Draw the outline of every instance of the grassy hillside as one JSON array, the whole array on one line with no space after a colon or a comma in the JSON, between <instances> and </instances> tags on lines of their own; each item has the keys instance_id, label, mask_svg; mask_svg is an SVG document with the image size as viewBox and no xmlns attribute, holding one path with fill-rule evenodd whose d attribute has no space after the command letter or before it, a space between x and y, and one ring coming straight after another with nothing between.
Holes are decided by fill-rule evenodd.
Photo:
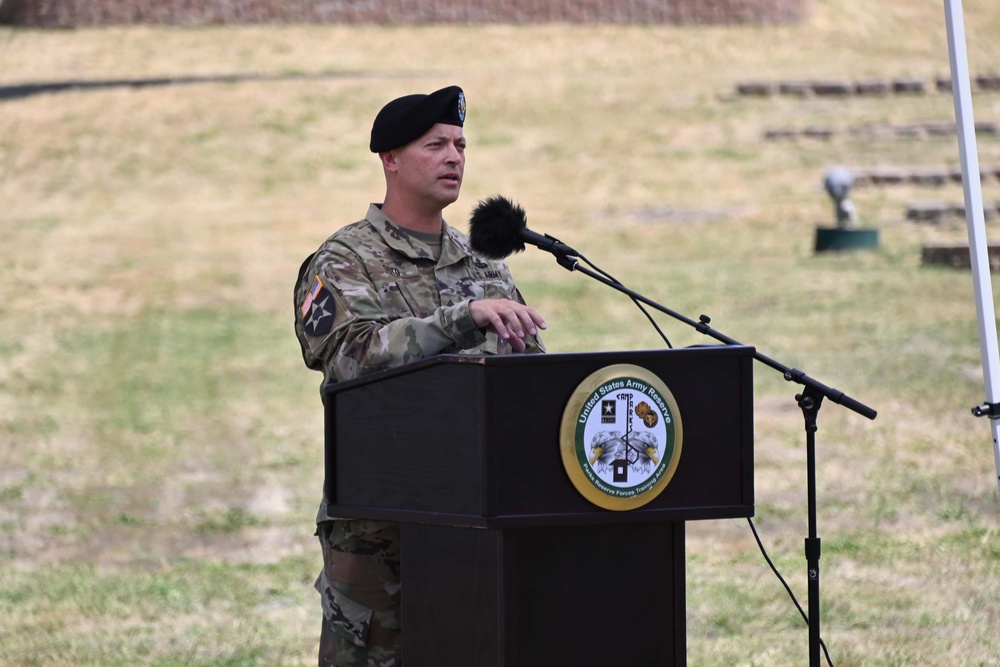
<instances>
[{"instance_id":1,"label":"grassy hillside","mask_svg":"<svg viewBox=\"0 0 1000 667\"><path fill-rule=\"evenodd\" d=\"M815 1L812 19L800 26L683 29L643 26L268 27L184 30L0 31L0 122L0 430L0 665L295 665L312 663L319 626L319 603L311 588L320 561L311 526L321 487L322 433L317 374L304 370L292 332L291 285L300 260L337 227L357 219L383 194L379 166L366 149L371 118L391 96L458 83L469 95L469 161L462 199L445 213L461 227L479 198L501 192L525 205L532 228L559 236L631 287L692 318L706 312L719 330L878 409L875 422L828 403L819 419L819 532L824 541L823 633L836 666L997 665L995 629L1000 623L1000 513L988 424L968 412L983 396L971 278L967 272L921 265L923 243L965 241L964 223L927 225L904 219L910 201L962 201L961 185L857 187L852 195L862 224L880 229L879 251L839 255L813 253L814 227L832 222L832 206L820 183L828 168L957 168L955 137L910 137L859 130L955 120L951 97L943 93L846 98L736 95L738 82L948 77L943 5L935 1ZM759 554L745 522L721 521L688 524L689 663L697 666L805 664L807 630ZM805 605L806 469L797 388L760 364L756 367L756 523L777 564ZM657 348L663 344L627 299L530 251L510 259L525 295L548 319L547 345L552 352ZM972 73L1000 74L1000 4L964 2ZM177 85L107 85L14 97L15 85L188 77ZM976 92L976 121L1000 123L1000 92ZM765 140L769 129L836 129L830 139ZM706 342L701 335L663 316L659 320L675 347ZM1000 166L1000 136L979 137L980 163ZM987 178L983 197L1000 201L1000 180Z\"/></svg>"}]
</instances>

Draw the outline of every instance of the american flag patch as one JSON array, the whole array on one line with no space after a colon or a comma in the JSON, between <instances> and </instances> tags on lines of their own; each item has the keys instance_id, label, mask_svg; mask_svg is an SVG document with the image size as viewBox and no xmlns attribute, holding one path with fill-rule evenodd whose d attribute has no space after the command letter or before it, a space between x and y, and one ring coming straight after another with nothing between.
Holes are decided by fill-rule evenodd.
<instances>
[{"instance_id":1,"label":"american flag patch","mask_svg":"<svg viewBox=\"0 0 1000 667\"><path fill-rule=\"evenodd\" d=\"M314 279L313 283L301 308L301 312L304 318L309 311L315 299L323 287L323 283L319 275L317 274Z\"/></svg>"}]
</instances>

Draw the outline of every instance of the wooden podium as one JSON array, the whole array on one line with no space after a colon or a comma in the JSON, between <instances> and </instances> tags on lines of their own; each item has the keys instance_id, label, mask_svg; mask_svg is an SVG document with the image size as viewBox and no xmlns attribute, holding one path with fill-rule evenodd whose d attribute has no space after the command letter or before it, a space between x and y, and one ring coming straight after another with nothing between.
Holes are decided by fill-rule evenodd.
<instances>
[{"instance_id":1,"label":"wooden podium","mask_svg":"<svg viewBox=\"0 0 1000 667\"><path fill-rule=\"evenodd\" d=\"M326 425L326 492L334 516L401 522L403 651L406 667L654 666L686 664L684 521L753 516L753 347L709 346L663 351L475 357L443 355L348 382L328 386L324 393ZM628 511L608 511L589 502L571 483L560 455L560 425L569 397L589 374L615 364L633 364L657 375L673 394L683 425L683 445L676 471L663 491L645 506Z\"/></svg>"}]
</instances>

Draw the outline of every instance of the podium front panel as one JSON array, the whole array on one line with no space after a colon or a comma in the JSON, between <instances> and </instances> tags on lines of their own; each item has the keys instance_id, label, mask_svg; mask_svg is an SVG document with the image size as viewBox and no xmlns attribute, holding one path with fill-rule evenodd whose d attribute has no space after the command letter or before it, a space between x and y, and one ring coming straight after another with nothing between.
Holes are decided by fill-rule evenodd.
<instances>
[{"instance_id":1,"label":"podium front panel","mask_svg":"<svg viewBox=\"0 0 1000 667\"><path fill-rule=\"evenodd\" d=\"M484 463L483 414L480 397L483 390L483 367L469 366L458 369L453 364L440 364L401 374L373 384L363 384L354 389L337 393L335 407L327 406L328 421L332 411L334 424L327 427L327 497L338 505L462 516L478 516L483 514ZM336 437L332 453L330 441L331 428Z\"/></svg>"},{"instance_id":2,"label":"podium front panel","mask_svg":"<svg viewBox=\"0 0 1000 667\"><path fill-rule=\"evenodd\" d=\"M560 525L746 517L753 515L752 347L710 346L665 351L470 357L442 356L328 389L325 395L327 422L326 491L337 516L471 526ZM683 426L681 453L675 475L658 496L642 508L620 513L599 508L582 496L565 473L560 451L561 416L573 392L590 373L621 363L638 365L659 377L674 396Z\"/></svg>"}]
</instances>

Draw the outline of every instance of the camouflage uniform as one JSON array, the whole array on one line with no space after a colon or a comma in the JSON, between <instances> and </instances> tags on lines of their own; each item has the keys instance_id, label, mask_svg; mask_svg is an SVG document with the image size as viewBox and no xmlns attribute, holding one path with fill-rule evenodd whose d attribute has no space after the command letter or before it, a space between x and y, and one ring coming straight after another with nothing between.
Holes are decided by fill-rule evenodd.
<instances>
[{"instance_id":1,"label":"camouflage uniform","mask_svg":"<svg viewBox=\"0 0 1000 667\"><path fill-rule=\"evenodd\" d=\"M505 262L475 256L465 235L445 223L438 257L437 249L387 220L378 205L372 204L365 219L339 230L302 264L295 292L296 331L307 367L323 372L323 383L346 380L441 353L511 354L510 344L491 331L485 333L474 325L469 310L470 300L506 298L524 303ZM365 520L344 520L329 516L325 497L316 516L325 566L315 585L322 598L324 618L319 664L400 666L399 571L399 525ZM525 352L545 352L539 338L527 336Z\"/></svg>"}]
</instances>

